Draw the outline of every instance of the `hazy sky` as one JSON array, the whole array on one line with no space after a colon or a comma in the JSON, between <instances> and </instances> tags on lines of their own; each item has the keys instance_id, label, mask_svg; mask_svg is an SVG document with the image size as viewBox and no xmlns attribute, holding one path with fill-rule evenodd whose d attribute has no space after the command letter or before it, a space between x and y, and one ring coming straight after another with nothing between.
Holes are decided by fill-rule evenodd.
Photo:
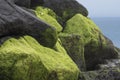
<instances>
[{"instance_id":1,"label":"hazy sky","mask_svg":"<svg viewBox=\"0 0 120 80\"><path fill-rule=\"evenodd\" d=\"M120 18L120 0L76 0L78 1L82 4L87 8L89 12L89 16L92 17L102 17L100 16L105 17L111 17L109 16L114 17L118 17L119 16Z\"/></svg>"}]
</instances>

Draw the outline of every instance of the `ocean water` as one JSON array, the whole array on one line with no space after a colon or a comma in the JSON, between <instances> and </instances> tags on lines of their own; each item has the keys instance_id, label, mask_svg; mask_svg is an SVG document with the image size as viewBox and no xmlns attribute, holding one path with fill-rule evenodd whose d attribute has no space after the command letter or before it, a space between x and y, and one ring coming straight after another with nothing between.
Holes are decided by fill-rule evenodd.
<instances>
[{"instance_id":1,"label":"ocean water","mask_svg":"<svg viewBox=\"0 0 120 80\"><path fill-rule=\"evenodd\" d=\"M109 38L111 41L112 39L113 44L117 47L120 48L120 17L101 17L97 18L99 17L95 18L96 17L92 18L91 18L101 30L105 36Z\"/></svg>"}]
</instances>

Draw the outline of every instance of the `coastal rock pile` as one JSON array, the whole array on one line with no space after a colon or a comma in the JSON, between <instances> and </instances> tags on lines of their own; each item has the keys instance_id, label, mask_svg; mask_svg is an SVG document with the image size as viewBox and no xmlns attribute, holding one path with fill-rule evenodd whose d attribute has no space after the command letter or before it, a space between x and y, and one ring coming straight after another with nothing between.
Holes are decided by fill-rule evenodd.
<instances>
[{"instance_id":1,"label":"coastal rock pile","mask_svg":"<svg viewBox=\"0 0 120 80\"><path fill-rule=\"evenodd\" d=\"M108 38L103 35L101 31L91 19L87 17L88 13L87 9L83 5L79 4L76 0L0 0L0 80L119 80L120 72L119 49L114 46L112 42ZM112 65L109 63L115 64L115 67Z\"/></svg>"}]
</instances>

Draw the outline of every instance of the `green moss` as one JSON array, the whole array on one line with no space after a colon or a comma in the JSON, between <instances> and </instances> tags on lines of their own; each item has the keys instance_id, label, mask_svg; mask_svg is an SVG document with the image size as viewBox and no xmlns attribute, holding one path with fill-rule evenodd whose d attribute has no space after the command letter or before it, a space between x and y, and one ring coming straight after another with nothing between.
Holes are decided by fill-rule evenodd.
<instances>
[{"instance_id":1,"label":"green moss","mask_svg":"<svg viewBox=\"0 0 120 80\"><path fill-rule=\"evenodd\" d=\"M84 41L83 45L84 51L85 61L87 69L90 70L95 69L95 66L104 61L104 59L115 58L117 54L117 53L114 48L115 47L111 46L112 43L108 39L104 37L100 30L92 20L88 18L81 15L81 14L77 14L74 16L66 22L66 26L63 31L64 33L71 34L79 34L80 38L81 36L81 41ZM74 51L76 51L75 49ZM93 58L94 57L96 58Z\"/></svg>"},{"instance_id":2,"label":"green moss","mask_svg":"<svg viewBox=\"0 0 120 80\"><path fill-rule=\"evenodd\" d=\"M74 37L73 39L73 37L69 38L67 36L65 40L65 38L60 38L63 40L61 40L64 45L65 43L65 46L64 46L69 54L76 55L81 55L83 56L79 56L82 60L80 61L84 62L85 61L87 68L91 66L91 65L93 66L97 65L94 63L98 63L95 61L100 60L101 60L102 56L106 54L104 53L105 49L104 48L109 45L107 45L107 40L105 38L102 34L100 30L92 20L80 14L77 14L74 16L66 22L66 25L63 31L63 32L71 35L72 34L76 34L81 38L79 39L78 39ZM93 57L97 57L99 58L94 58L97 60L92 59ZM75 58L75 60L74 61L78 59L80 58ZM86 57L84 58L87 60L83 60L85 59L81 57ZM78 64L77 62L77 65L80 65L80 63ZM70 40L68 39L70 38ZM74 48L73 46L74 44ZM110 55L109 53L108 55ZM81 68L80 66L79 68ZM91 64L92 63L94 64Z\"/></svg>"},{"instance_id":3,"label":"green moss","mask_svg":"<svg viewBox=\"0 0 120 80\"><path fill-rule=\"evenodd\" d=\"M80 34L83 39L84 40L86 44L90 42L91 41L97 42L99 37L99 33L100 35L101 33L98 27L95 27L97 26L93 23L95 22L92 22L89 18L85 17L80 14L77 14L69 20L67 21L66 26L64 30L65 33L70 33L71 34L75 33Z\"/></svg>"},{"instance_id":4,"label":"green moss","mask_svg":"<svg viewBox=\"0 0 120 80\"><path fill-rule=\"evenodd\" d=\"M95 47L91 49L94 51L96 51L95 46L97 49L97 46L106 47L107 46L107 42L105 38L98 27L96 25L93 21L88 18L83 16L80 14L76 14L76 15L71 18L71 19L66 22L66 26L63 32L66 33L72 34L75 33L80 35L84 42L85 47L87 45L88 45L92 47Z\"/></svg>"},{"instance_id":5,"label":"green moss","mask_svg":"<svg viewBox=\"0 0 120 80\"><path fill-rule=\"evenodd\" d=\"M29 36L25 36L18 39L13 38L9 39L6 41L4 43L0 48L0 76L0 80L77 80L79 71L77 67L67 54L65 52L64 54L59 51L59 52L49 48L45 47L44 47L37 42L36 40Z\"/></svg>"},{"instance_id":6,"label":"green moss","mask_svg":"<svg viewBox=\"0 0 120 80\"><path fill-rule=\"evenodd\" d=\"M35 9L35 12L38 18L39 18L47 23L53 27L59 32L62 31L62 26L58 23L56 19L57 19L57 17L55 13L50 9L39 6Z\"/></svg>"}]
</instances>

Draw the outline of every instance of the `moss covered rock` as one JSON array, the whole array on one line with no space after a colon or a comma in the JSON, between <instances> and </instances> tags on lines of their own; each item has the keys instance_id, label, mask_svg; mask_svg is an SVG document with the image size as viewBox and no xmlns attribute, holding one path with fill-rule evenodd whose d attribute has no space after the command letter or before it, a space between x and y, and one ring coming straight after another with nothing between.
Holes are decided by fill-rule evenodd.
<instances>
[{"instance_id":1,"label":"moss covered rock","mask_svg":"<svg viewBox=\"0 0 120 80\"><path fill-rule=\"evenodd\" d=\"M53 27L57 30L57 32L63 31L62 30L62 26L58 23L56 19L57 19L57 16L51 9L42 7L41 6L37 6L39 7L36 7L35 12L38 18L39 18Z\"/></svg>"},{"instance_id":2,"label":"moss covered rock","mask_svg":"<svg viewBox=\"0 0 120 80\"><path fill-rule=\"evenodd\" d=\"M0 48L0 80L77 80L79 72L79 70L76 65L65 52L60 51L56 51L52 49L45 47L44 47L38 43L35 39L29 36L26 36L22 37L18 38L20 39L11 38L5 41ZM59 43L58 44L60 47Z\"/></svg>"},{"instance_id":3,"label":"moss covered rock","mask_svg":"<svg viewBox=\"0 0 120 80\"><path fill-rule=\"evenodd\" d=\"M52 47L56 44L57 38L57 34L56 30L46 23L39 19L33 14L31 14L31 13L26 10L28 9L24 9L19 6L15 5L16 4L12 1L17 1L15 0L11 0L7 1L5 0L1 0L0 5L1 9L0 14L0 38L8 36L16 36L29 35L33 37L41 44L48 47Z\"/></svg>"},{"instance_id":4,"label":"moss covered rock","mask_svg":"<svg viewBox=\"0 0 120 80\"><path fill-rule=\"evenodd\" d=\"M118 54L111 41L105 37L103 35L99 29L95 24L93 21L88 18L83 16L80 14L76 14L76 15L66 22L66 26L63 32L66 33L73 34L75 33L80 35L84 42L84 52L85 58L87 69L92 70L90 69L95 69L96 65L103 62L105 60L103 59L115 58L119 55Z\"/></svg>"},{"instance_id":5,"label":"moss covered rock","mask_svg":"<svg viewBox=\"0 0 120 80\"><path fill-rule=\"evenodd\" d=\"M59 33L59 37L62 43L62 44L66 50L68 54L78 66L81 71L85 71L86 69L85 65L84 52L84 42L80 35L78 34L73 34L61 33L60 35Z\"/></svg>"}]
</instances>

